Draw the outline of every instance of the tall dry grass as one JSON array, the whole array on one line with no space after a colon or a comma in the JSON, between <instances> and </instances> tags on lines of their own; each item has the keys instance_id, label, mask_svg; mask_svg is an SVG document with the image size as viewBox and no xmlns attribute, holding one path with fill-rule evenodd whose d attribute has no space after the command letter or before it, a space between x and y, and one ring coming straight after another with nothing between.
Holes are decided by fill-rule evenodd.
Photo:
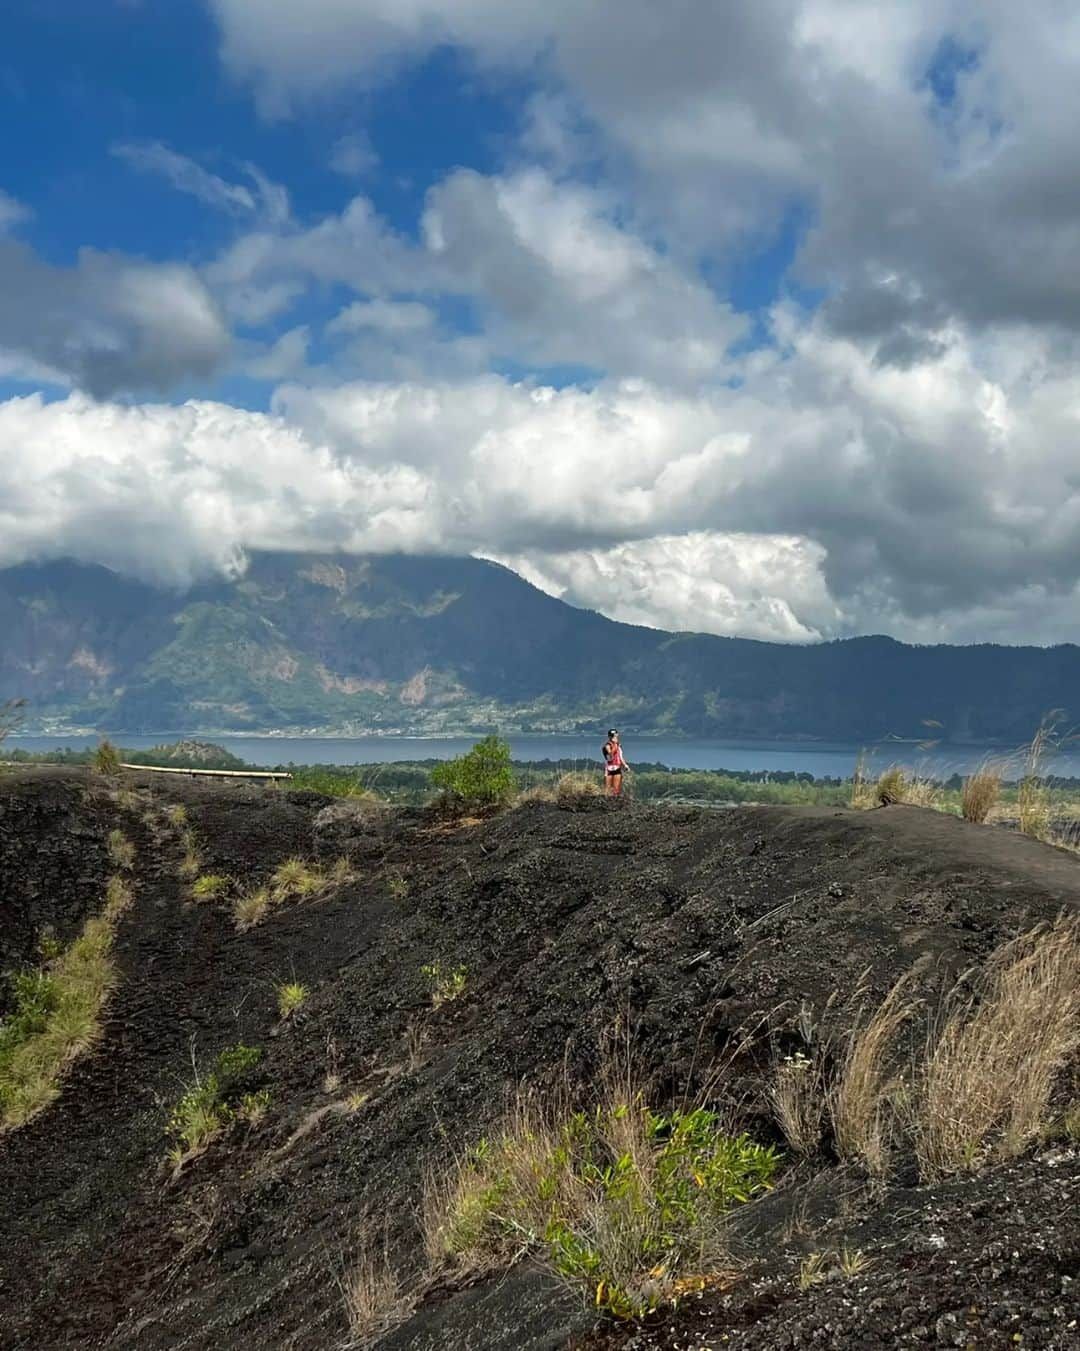
<instances>
[{"instance_id":1,"label":"tall dry grass","mask_svg":"<svg viewBox=\"0 0 1080 1351\"><path fill-rule=\"evenodd\" d=\"M349 1268L341 1277L339 1282L344 1300L350 1333L349 1346L357 1351L376 1345L378 1341L407 1318L415 1302L391 1262L386 1243L376 1244L369 1228L362 1228L357 1245L357 1252Z\"/></svg>"},{"instance_id":2,"label":"tall dry grass","mask_svg":"<svg viewBox=\"0 0 1080 1351\"><path fill-rule=\"evenodd\" d=\"M929 777L910 772L897 764L886 769L879 777L872 791L875 805L902 804L936 809L942 805L943 790L940 784Z\"/></svg>"},{"instance_id":3,"label":"tall dry grass","mask_svg":"<svg viewBox=\"0 0 1080 1351\"><path fill-rule=\"evenodd\" d=\"M998 949L989 963L978 993L955 1006L929 1048L918 1092L916 1149L923 1175L932 1178L975 1168L989 1160L1019 1154L1045 1127L1054 1087L1059 1075L1080 1050L1080 921L1071 919L1027 933Z\"/></svg>"},{"instance_id":4,"label":"tall dry grass","mask_svg":"<svg viewBox=\"0 0 1080 1351\"><path fill-rule=\"evenodd\" d=\"M1052 799L1045 772L1050 760L1073 739L1072 735L1061 730L1064 715L1061 709L1045 714L1031 741L1020 752L1023 768L1017 799L1021 832L1034 838L1045 841L1050 835Z\"/></svg>"},{"instance_id":5,"label":"tall dry grass","mask_svg":"<svg viewBox=\"0 0 1080 1351\"><path fill-rule=\"evenodd\" d=\"M819 1057L796 1053L784 1058L776 1067L769 1095L777 1121L790 1148L799 1154L810 1155L817 1149L823 1135L826 1101L825 1082Z\"/></svg>"},{"instance_id":6,"label":"tall dry grass","mask_svg":"<svg viewBox=\"0 0 1080 1351\"><path fill-rule=\"evenodd\" d=\"M1002 779L1002 768L999 763L985 762L975 772L964 779L961 794L961 813L964 819L975 824L982 824L986 822L991 812L1000 800Z\"/></svg>"},{"instance_id":7,"label":"tall dry grass","mask_svg":"<svg viewBox=\"0 0 1080 1351\"><path fill-rule=\"evenodd\" d=\"M891 1055L900 1029L915 1011L916 1005L906 994L910 977L903 977L870 1017L857 1022L846 1040L837 1076L827 1092L827 1103L837 1150L842 1158L860 1162L872 1176L883 1177L888 1171L892 1140L891 1098L893 1083L890 1067Z\"/></svg>"}]
</instances>

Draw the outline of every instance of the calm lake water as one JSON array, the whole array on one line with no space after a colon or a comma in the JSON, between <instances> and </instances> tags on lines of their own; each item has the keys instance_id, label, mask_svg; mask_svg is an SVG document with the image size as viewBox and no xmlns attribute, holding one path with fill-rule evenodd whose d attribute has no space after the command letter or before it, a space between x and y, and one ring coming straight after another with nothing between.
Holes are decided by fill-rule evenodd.
<instances>
[{"instance_id":1,"label":"calm lake water","mask_svg":"<svg viewBox=\"0 0 1080 1351\"><path fill-rule=\"evenodd\" d=\"M658 762L677 768L807 772L817 777L850 777L860 746L848 744L691 739L640 736L623 741L628 762ZM255 765L270 767L282 764L350 764L450 758L468 749L476 738L434 738L382 737L340 738L253 736L201 736L197 739L210 740ZM986 748L950 746L924 751L913 745L892 742L866 747L876 771L896 761L939 776L968 772L988 755ZM600 761L600 740L594 736L510 736L509 740L515 760L572 760L584 765ZM80 749L97 745L97 737L16 736L7 744L39 752L62 747ZM1080 777L1080 749L1059 754L1047 768L1054 775ZM123 736L123 745L137 750L180 738L178 733L163 735Z\"/></svg>"}]
</instances>

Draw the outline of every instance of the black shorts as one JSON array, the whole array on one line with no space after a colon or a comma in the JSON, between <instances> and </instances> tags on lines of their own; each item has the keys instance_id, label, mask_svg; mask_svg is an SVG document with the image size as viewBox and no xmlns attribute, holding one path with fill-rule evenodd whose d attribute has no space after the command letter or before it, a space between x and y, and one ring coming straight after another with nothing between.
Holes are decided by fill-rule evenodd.
<instances>
[{"instance_id":1,"label":"black shorts","mask_svg":"<svg viewBox=\"0 0 1080 1351\"><path fill-rule=\"evenodd\" d=\"M606 774L610 776L622 775L623 771L622 767L606 768Z\"/></svg>"}]
</instances>

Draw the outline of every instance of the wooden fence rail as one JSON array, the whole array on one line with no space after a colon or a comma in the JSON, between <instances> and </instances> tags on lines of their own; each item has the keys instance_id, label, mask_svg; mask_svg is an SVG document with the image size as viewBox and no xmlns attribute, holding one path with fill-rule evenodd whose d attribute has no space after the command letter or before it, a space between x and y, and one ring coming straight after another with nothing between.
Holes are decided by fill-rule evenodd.
<instances>
[{"instance_id":1,"label":"wooden fence rail","mask_svg":"<svg viewBox=\"0 0 1080 1351\"><path fill-rule=\"evenodd\" d=\"M293 776L290 772L226 770L195 768L155 766L121 763L121 768L137 771L153 773L176 774L192 776L198 775L205 776L253 779L291 780Z\"/></svg>"}]
</instances>

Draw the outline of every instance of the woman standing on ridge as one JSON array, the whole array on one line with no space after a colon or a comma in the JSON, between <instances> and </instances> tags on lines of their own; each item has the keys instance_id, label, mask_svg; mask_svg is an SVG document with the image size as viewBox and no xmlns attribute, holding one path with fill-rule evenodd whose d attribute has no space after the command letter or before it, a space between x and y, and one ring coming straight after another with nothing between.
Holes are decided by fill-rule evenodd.
<instances>
[{"instance_id":1,"label":"woman standing on ridge","mask_svg":"<svg viewBox=\"0 0 1080 1351\"><path fill-rule=\"evenodd\" d=\"M612 728L608 734L608 738L602 749L605 763L605 777L608 795L616 797L620 796L624 771L629 769L622 752L618 731Z\"/></svg>"}]
</instances>

